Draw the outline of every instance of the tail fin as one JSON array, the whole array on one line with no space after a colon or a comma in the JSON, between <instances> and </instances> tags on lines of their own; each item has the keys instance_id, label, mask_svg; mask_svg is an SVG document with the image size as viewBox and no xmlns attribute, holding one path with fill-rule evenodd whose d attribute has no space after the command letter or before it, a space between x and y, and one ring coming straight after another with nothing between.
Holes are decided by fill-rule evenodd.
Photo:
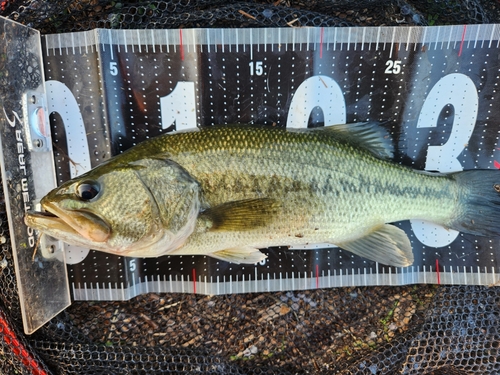
<instances>
[{"instance_id":1,"label":"tail fin","mask_svg":"<svg viewBox=\"0 0 500 375\"><path fill-rule=\"evenodd\" d=\"M455 217L450 224L450 228L471 234L491 237L500 236L500 171L496 170L470 170L453 174L452 177L457 181L459 190L459 208Z\"/></svg>"}]
</instances>

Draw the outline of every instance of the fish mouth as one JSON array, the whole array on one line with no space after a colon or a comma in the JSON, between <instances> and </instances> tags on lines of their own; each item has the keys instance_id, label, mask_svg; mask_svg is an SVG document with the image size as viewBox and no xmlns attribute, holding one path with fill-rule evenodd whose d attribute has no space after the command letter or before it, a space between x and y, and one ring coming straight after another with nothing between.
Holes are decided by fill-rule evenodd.
<instances>
[{"instance_id":1,"label":"fish mouth","mask_svg":"<svg viewBox=\"0 0 500 375\"><path fill-rule=\"evenodd\" d=\"M49 202L42 202L42 208L46 211L27 212L25 216L25 225L49 234L54 233L54 237L58 237L56 233L64 233L78 235L94 242L104 242L111 236L111 228L109 224L95 213L80 209L78 210L65 210Z\"/></svg>"}]
</instances>

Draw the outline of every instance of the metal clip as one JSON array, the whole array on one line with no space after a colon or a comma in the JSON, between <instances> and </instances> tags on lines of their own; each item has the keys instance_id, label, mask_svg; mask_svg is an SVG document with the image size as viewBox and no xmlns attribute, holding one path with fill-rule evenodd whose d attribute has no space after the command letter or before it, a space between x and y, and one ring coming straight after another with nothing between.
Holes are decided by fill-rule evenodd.
<instances>
[{"instance_id":1,"label":"metal clip","mask_svg":"<svg viewBox=\"0 0 500 375\"><path fill-rule=\"evenodd\" d=\"M35 91L26 93L26 117L28 120L28 125L25 132L29 135L28 149L32 152L43 152L52 151L52 144L49 120L49 117L47 111L46 98L44 93Z\"/></svg>"}]
</instances>

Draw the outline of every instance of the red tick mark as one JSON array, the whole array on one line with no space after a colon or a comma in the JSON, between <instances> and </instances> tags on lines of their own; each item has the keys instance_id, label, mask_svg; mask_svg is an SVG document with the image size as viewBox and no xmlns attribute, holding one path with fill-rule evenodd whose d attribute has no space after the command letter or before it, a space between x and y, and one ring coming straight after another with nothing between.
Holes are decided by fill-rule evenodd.
<instances>
[{"instance_id":1,"label":"red tick mark","mask_svg":"<svg viewBox=\"0 0 500 375\"><path fill-rule=\"evenodd\" d=\"M464 42L466 31L467 25L464 25L463 30L461 41L460 47L459 49L458 56L461 56Z\"/></svg>"}]
</instances>

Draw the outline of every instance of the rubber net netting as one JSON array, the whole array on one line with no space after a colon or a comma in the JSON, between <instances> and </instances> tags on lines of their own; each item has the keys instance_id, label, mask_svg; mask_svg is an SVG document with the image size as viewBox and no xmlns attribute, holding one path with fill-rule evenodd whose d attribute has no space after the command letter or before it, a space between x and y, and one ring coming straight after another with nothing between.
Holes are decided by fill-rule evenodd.
<instances>
[{"instance_id":1,"label":"rubber net netting","mask_svg":"<svg viewBox=\"0 0 500 375\"><path fill-rule=\"evenodd\" d=\"M256 374L334 373L343 374L500 374L500 294L497 287L452 286L359 287L257 294L242 294L211 297L185 294L147 294L125 302L76 302L33 335L25 336L22 332L22 324L4 204L1 215L0 292L0 373L5 374L144 374L167 373ZM232 2L201 0L145 1L56 0L52 1L0 1L0 14L46 34L103 28L260 27L388 25L426 25L492 23L500 21L499 3L495 1L463 0L363 0ZM14 78L0 72L2 100L8 101L14 87L40 78L34 76L40 68L31 66L34 60L28 55L22 64L1 54L2 65L12 64L20 73Z\"/></svg>"}]
</instances>

